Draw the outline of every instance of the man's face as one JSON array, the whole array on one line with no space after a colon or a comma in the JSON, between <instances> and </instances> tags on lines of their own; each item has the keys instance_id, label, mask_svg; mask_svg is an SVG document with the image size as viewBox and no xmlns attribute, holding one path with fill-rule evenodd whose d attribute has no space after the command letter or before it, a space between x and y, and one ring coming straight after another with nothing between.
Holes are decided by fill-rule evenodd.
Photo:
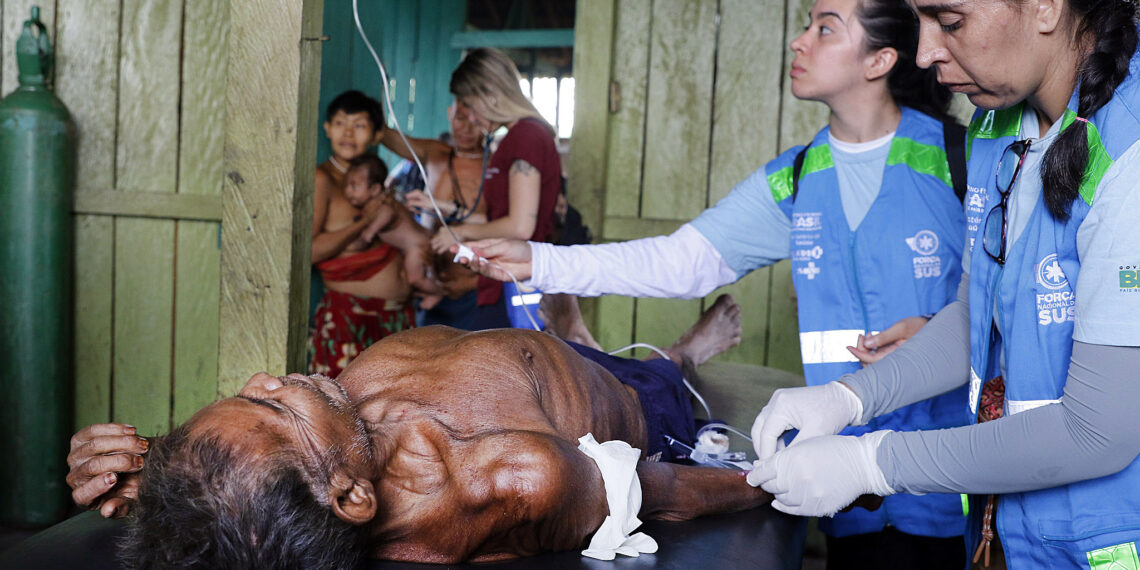
<instances>
[{"instance_id":1,"label":"man's face","mask_svg":"<svg viewBox=\"0 0 1140 570\"><path fill-rule=\"evenodd\" d=\"M362 167L351 168L346 175L345 182L345 195L350 204L357 208L361 208L369 200L377 195L380 190L380 184L375 184L369 185L367 169Z\"/></svg>"},{"instance_id":2,"label":"man's face","mask_svg":"<svg viewBox=\"0 0 1140 570\"><path fill-rule=\"evenodd\" d=\"M378 133L367 112L361 112L350 114L338 110L324 125L325 132L330 141L333 153L340 161L347 162L361 155L371 146L377 144Z\"/></svg>"},{"instance_id":3,"label":"man's face","mask_svg":"<svg viewBox=\"0 0 1140 570\"><path fill-rule=\"evenodd\" d=\"M334 381L319 375L311 377L294 374L284 377L275 377L259 372L251 378L235 397L224 399L204 408L188 421L192 435L214 435L232 444L252 461L269 458L280 453L296 452L311 476L318 477L327 466L349 462L372 461L372 446L363 422L341 387Z\"/></svg>"},{"instance_id":4,"label":"man's face","mask_svg":"<svg viewBox=\"0 0 1140 570\"><path fill-rule=\"evenodd\" d=\"M450 125L451 134L456 148L461 151L470 152L481 150L480 138L481 134L477 128L471 122L468 116L469 109L456 103L449 109Z\"/></svg>"},{"instance_id":5,"label":"man's face","mask_svg":"<svg viewBox=\"0 0 1140 570\"><path fill-rule=\"evenodd\" d=\"M939 82L955 92L965 93L973 104L986 109L1006 108L1028 97L1040 82L1044 70L1049 64L1049 55L1034 47L1036 20L1025 13L1023 6L1003 0L946 1L942 0L908 0L919 16L920 38L916 61L921 68L936 68Z\"/></svg>"}]
</instances>

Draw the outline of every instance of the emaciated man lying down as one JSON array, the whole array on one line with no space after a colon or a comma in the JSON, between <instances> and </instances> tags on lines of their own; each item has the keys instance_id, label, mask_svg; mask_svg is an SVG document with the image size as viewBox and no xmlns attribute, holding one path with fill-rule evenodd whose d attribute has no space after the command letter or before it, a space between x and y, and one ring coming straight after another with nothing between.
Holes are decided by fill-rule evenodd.
<instances>
[{"instance_id":1,"label":"emaciated man lying down","mask_svg":"<svg viewBox=\"0 0 1140 570\"><path fill-rule=\"evenodd\" d=\"M579 449L579 438L590 433L599 443L618 439L641 451L641 459L663 449L661 434L693 427L691 409L676 363L665 359L629 362L537 332L513 329L468 333L444 327L427 327L389 336L362 353L335 381L321 376L255 374L236 396L209 405L167 436L152 441L141 476L124 556L138 567L351 568L366 554L376 558L437 563L496 560L585 547L608 516L607 493L623 495L629 490L608 489L598 462ZM635 461L642 495L640 518L676 520L752 508L771 502L771 495L748 485L741 471L642 461ZM133 460L141 459L141 440L119 423L87 427L74 438L69 479L78 502L121 514L135 493ZM671 358L699 363L739 341L738 307L723 296L669 352ZM607 370L616 365L625 384Z\"/></svg>"}]
</instances>

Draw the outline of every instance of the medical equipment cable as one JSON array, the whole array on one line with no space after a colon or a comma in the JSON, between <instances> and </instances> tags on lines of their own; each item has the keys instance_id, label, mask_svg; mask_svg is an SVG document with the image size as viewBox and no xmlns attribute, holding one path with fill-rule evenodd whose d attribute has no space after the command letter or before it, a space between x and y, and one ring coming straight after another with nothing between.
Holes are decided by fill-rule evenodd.
<instances>
[{"instance_id":1,"label":"medical equipment cable","mask_svg":"<svg viewBox=\"0 0 1140 570\"><path fill-rule=\"evenodd\" d=\"M401 129L392 104L386 71L378 55L366 34L361 23L358 8L358 0L353 0L352 7L356 27L380 72L386 103L395 128L411 155L414 162L426 183L428 179L426 171L414 149ZM425 188L425 192L432 204L434 210L443 225L456 244L466 247L447 223L430 189ZM524 289L513 273L498 264L485 260L489 265L502 271L509 276L519 292L522 293ZM542 330L528 308L525 303L519 303L536 331Z\"/></svg>"}]
</instances>

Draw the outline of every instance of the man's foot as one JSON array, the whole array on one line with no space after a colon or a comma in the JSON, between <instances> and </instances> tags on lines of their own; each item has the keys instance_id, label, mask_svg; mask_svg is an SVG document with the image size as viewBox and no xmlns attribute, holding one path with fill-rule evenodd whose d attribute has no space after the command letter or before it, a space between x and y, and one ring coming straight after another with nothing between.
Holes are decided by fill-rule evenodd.
<instances>
[{"instance_id":1,"label":"man's foot","mask_svg":"<svg viewBox=\"0 0 1140 570\"><path fill-rule=\"evenodd\" d=\"M665 351L676 364L680 365L683 359L690 359L694 365L699 366L719 354L741 342L742 330L739 320L739 307L729 294L720 295L713 305L702 314L697 323L682 335L678 341Z\"/></svg>"},{"instance_id":2,"label":"man's foot","mask_svg":"<svg viewBox=\"0 0 1140 570\"><path fill-rule=\"evenodd\" d=\"M538 316L546 325L547 331L564 340L599 350L603 350L588 330L580 312L576 296L564 294L543 294L539 305Z\"/></svg>"}]
</instances>

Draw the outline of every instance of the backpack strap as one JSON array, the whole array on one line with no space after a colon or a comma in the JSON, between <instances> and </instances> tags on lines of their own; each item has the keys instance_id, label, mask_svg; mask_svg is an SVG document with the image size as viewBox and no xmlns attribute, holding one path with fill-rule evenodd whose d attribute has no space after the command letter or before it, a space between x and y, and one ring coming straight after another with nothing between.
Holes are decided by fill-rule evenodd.
<instances>
[{"instance_id":1,"label":"backpack strap","mask_svg":"<svg viewBox=\"0 0 1140 570\"><path fill-rule=\"evenodd\" d=\"M792 180L793 191L792 196L793 203L794 205L798 193L799 185L799 180L803 167L804 160L810 144L802 149L796 156L793 163Z\"/></svg>"},{"instance_id":2,"label":"backpack strap","mask_svg":"<svg viewBox=\"0 0 1140 570\"><path fill-rule=\"evenodd\" d=\"M967 189L967 168L965 156L965 150L966 128L955 122L946 122L944 126L944 146L947 158L954 191L960 202L963 202Z\"/></svg>"}]
</instances>

